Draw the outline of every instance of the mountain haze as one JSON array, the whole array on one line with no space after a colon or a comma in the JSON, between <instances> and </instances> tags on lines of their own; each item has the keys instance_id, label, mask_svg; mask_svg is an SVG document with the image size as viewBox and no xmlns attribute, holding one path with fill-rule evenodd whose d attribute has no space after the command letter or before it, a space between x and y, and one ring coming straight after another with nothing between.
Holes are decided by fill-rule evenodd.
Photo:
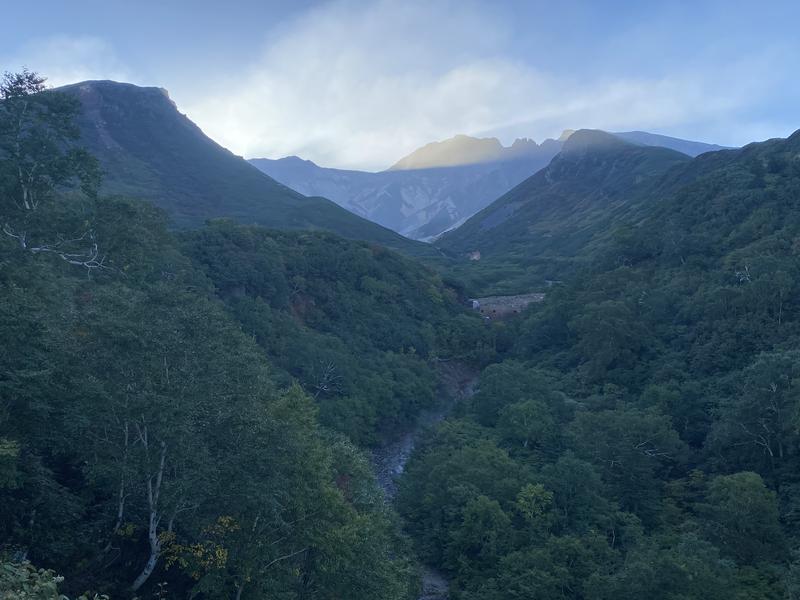
<instances>
[{"instance_id":1,"label":"mountain haze","mask_svg":"<svg viewBox=\"0 0 800 600\"><path fill-rule=\"evenodd\" d=\"M720 145L681 139L663 135L640 131L633 131L629 132L615 132L614 135L626 141L637 144L648 146L657 146L672 149L692 157L708 152L721 150L729 148Z\"/></svg>"},{"instance_id":2,"label":"mountain haze","mask_svg":"<svg viewBox=\"0 0 800 600\"><path fill-rule=\"evenodd\" d=\"M429 169L441 167L454 167L477 164L523 159L535 156L540 147L534 140L520 138L514 141L510 147L504 147L497 138L476 138L461 134L443 141L429 143L397 161L389 170L406 170ZM558 149L559 145L557 141L549 139L542 143L545 148Z\"/></svg>"}]
</instances>

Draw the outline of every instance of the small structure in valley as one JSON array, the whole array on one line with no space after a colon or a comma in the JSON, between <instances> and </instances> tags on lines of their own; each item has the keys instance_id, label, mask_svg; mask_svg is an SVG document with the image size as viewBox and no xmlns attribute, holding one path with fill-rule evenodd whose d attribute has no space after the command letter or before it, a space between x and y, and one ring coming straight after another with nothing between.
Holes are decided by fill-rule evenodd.
<instances>
[{"instance_id":1,"label":"small structure in valley","mask_svg":"<svg viewBox=\"0 0 800 600\"><path fill-rule=\"evenodd\" d=\"M545 293L529 293L509 296L493 296L471 299L472 308L480 312L480 314L489 319L500 319L510 317L520 313L531 303L544 301Z\"/></svg>"}]
</instances>

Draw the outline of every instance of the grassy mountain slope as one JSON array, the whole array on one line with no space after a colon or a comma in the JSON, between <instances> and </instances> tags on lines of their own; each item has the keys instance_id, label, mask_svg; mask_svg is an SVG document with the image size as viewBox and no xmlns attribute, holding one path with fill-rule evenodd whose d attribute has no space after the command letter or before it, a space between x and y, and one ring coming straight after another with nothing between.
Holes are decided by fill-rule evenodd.
<instances>
[{"instance_id":1,"label":"grassy mountain slope","mask_svg":"<svg viewBox=\"0 0 800 600\"><path fill-rule=\"evenodd\" d=\"M491 270L488 276L513 286L514 275L504 268L509 265L517 269L529 270L535 266L541 278L561 279L564 260L582 252L594 237L608 231L612 224L629 216L647 200L648 193L671 168L691 160L688 156L669 149L630 144L602 131L580 130L570 137L561 153L546 167L510 191L455 230L442 237L438 242L445 250L460 254L475 251L481 251L481 261L467 266L473 271Z\"/></svg>"},{"instance_id":2,"label":"grassy mountain slope","mask_svg":"<svg viewBox=\"0 0 800 600\"><path fill-rule=\"evenodd\" d=\"M100 160L105 174L104 191L149 200L166 211L173 222L180 227L196 227L213 218L230 218L245 224L257 224L279 229L315 229L332 231L349 238L366 240L411 253L424 254L430 251L427 247L409 241L386 229L348 212L327 199L304 196L275 181L213 141L177 109L164 90L106 81L90 81L64 87L60 90L77 96L84 107L80 122L83 143Z\"/></svg>"}]
</instances>

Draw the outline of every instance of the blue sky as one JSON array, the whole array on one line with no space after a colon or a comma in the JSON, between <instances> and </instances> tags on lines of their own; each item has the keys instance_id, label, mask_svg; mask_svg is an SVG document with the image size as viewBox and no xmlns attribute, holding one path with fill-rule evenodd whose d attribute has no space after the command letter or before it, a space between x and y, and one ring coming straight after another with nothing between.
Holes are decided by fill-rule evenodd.
<instances>
[{"instance_id":1,"label":"blue sky","mask_svg":"<svg viewBox=\"0 0 800 600\"><path fill-rule=\"evenodd\" d=\"M674 1L670 2L421 0L371 1L254 0L219 2L176 0L149 2L38 0L32 8L18 3L3 10L8 22L34 26L6 27L0 43L0 67L12 70L24 65L44 73L54 85L92 78L111 78L167 88L178 105L210 135L240 155L274 157L297 154L326 166L379 169L424 143L461 133L499 137L505 144L520 136L542 140L568 128L639 129L730 145L785 135L800 127L800 1Z\"/></svg>"}]
</instances>

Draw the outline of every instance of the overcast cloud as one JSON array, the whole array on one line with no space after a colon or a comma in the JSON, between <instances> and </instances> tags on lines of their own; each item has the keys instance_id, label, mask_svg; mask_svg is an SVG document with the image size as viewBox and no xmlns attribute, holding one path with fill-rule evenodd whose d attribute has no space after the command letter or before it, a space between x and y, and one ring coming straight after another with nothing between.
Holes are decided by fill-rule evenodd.
<instances>
[{"instance_id":1,"label":"overcast cloud","mask_svg":"<svg viewBox=\"0 0 800 600\"><path fill-rule=\"evenodd\" d=\"M383 2L369 5L338 1L304 15L271 39L252 63L217 88L221 91L185 105L191 115L218 141L245 156L278 157L295 154L327 166L380 169L422 144L459 133L500 136L507 144L515 137L543 138L558 135L563 128L693 130L696 136L714 135L716 125L770 91L762 74L770 71L771 50L711 72L701 65L660 76L631 78L581 79L537 68L535 57L528 63L504 54L509 25L495 17L490 5L443 2ZM756 124L746 133L756 136L770 134ZM728 137L711 141L735 143Z\"/></svg>"},{"instance_id":2,"label":"overcast cloud","mask_svg":"<svg viewBox=\"0 0 800 600\"><path fill-rule=\"evenodd\" d=\"M178 69L170 63L170 53L157 54L158 40L140 39L154 47L148 60L120 50L106 36L57 34L0 54L11 67L24 64L47 75L55 85L93 78L107 78L167 87L180 107L212 137L236 153L249 157L298 155L328 167L382 169L422 144L461 133L498 137L507 144L517 137L545 138L558 135L563 128L591 127L612 130L643 129L729 145L789 133L800 124L786 111L758 109L778 98L799 98L790 63L800 51L796 38L757 40L737 54L734 33L720 43L686 47L674 23L655 13L650 21L616 31L610 22L595 36L570 31L566 22L563 35L546 35L535 17L541 6L527 14L525 23L516 22L513 11L496 10L496 3L435 0L358 2L353 0L328 2L290 14L264 28L265 33L249 36L225 66L200 54L199 40L170 40L172 53L193 51L195 62L216 66L197 78L197 67ZM646 68L634 68L638 53L649 53ZM669 60L669 43L674 43L674 60Z\"/></svg>"}]
</instances>

